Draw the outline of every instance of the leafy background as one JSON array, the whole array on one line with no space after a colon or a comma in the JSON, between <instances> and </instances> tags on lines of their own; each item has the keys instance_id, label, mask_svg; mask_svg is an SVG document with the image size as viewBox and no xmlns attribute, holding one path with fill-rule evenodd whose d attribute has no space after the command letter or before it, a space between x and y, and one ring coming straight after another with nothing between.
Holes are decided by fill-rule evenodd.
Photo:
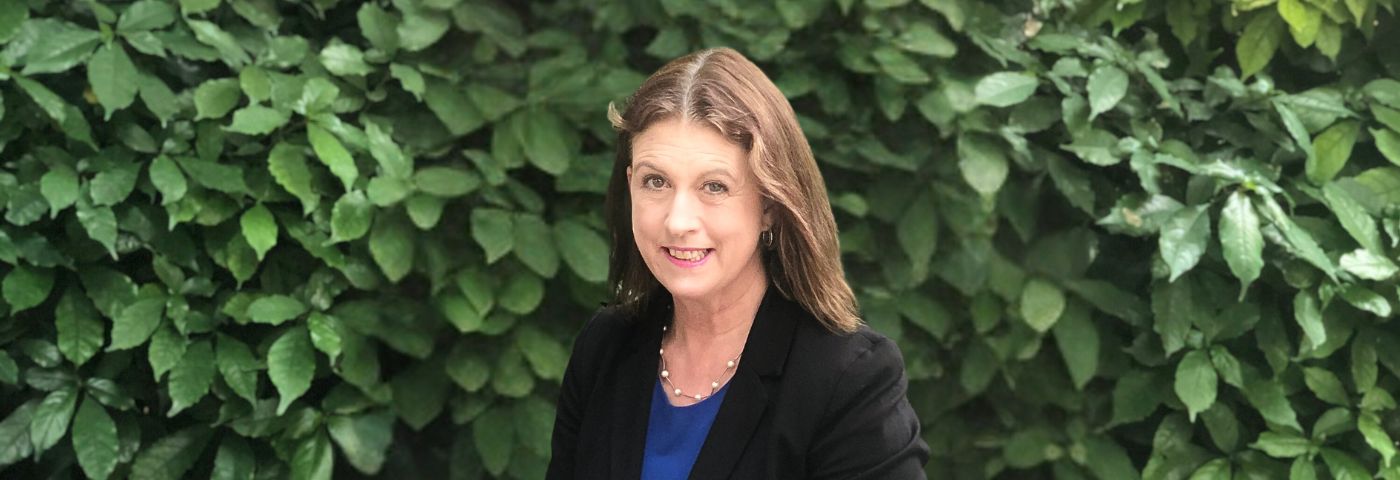
<instances>
[{"instance_id":1,"label":"leafy background","mask_svg":"<svg viewBox=\"0 0 1400 480\"><path fill-rule=\"evenodd\" d=\"M1400 37L1392 0L816 0L506 1L0 0L0 450L0 474L8 478L542 478L556 396L572 336L603 298L607 265L600 207L613 149L605 105L623 98L664 61L704 46L731 45L760 63L793 102L829 183L849 276L871 325L898 340L907 361L911 396L933 451L929 478L1400 478L1395 445L1400 333L1388 323L1396 304L1400 207Z\"/></svg>"}]
</instances>

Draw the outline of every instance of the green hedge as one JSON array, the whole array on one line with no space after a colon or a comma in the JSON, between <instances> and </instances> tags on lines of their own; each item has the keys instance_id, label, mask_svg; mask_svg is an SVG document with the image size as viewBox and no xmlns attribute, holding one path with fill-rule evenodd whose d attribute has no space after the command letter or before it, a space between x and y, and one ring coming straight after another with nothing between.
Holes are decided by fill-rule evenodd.
<instances>
[{"instance_id":1,"label":"green hedge","mask_svg":"<svg viewBox=\"0 0 1400 480\"><path fill-rule=\"evenodd\" d=\"M377 475L393 478L543 477L556 393L572 336L605 296L606 248L600 209L613 151L606 111L666 60L704 46L734 46L763 66L793 102L830 184L849 275L870 324L898 340L908 363L911 396L933 449L930 478L1400 478L1393 434L1399 434L1400 332L1387 323L1397 300L1395 254L1400 230L1400 81L1400 31L1392 0L780 0L495 2L478 0L308 1L249 0L0 1L0 406L0 474L8 478L320 478Z\"/></svg>"}]
</instances>

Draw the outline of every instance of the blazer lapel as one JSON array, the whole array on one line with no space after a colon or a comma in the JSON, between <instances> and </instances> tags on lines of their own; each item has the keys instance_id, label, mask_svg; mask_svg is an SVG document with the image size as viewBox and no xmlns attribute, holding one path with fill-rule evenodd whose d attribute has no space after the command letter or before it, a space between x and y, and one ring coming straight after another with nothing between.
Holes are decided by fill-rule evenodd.
<instances>
[{"instance_id":1,"label":"blazer lapel","mask_svg":"<svg viewBox=\"0 0 1400 480\"><path fill-rule=\"evenodd\" d=\"M669 312L663 305L648 309L637 324L626 353L621 361L616 385L618 402L614 405L611 417L618 438L610 439L615 443L612 452L612 478L640 478L641 474L651 402L655 385L659 353L657 349L660 342L661 325L669 318Z\"/></svg>"},{"instance_id":2,"label":"blazer lapel","mask_svg":"<svg viewBox=\"0 0 1400 480\"><path fill-rule=\"evenodd\" d=\"M770 284L751 327L739 368L727 387L724 399L690 474L689 479L709 479L728 478L745 451L768 406L768 389L763 378L780 375L790 347L797 320L792 309L798 306L786 299Z\"/></svg>"}]
</instances>

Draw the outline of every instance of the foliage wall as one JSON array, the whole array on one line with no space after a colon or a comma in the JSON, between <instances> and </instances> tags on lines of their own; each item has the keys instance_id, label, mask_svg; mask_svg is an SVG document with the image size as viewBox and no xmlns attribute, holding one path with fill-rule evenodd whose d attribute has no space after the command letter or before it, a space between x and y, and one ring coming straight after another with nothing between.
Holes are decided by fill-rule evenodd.
<instances>
[{"instance_id":1,"label":"foliage wall","mask_svg":"<svg viewBox=\"0 0 1400 480\"><path fill-rule=\"evenodd\" d=\"M612 154L606 111L666 60L704 46L732 45L760 63L793 101L829 183L849 275L870 324L898 340L908 363L911 395L933 450L930 478L1400 478L1393 435L1399 434L1400 332L1388 322L1397 301L1395 254L1400 230L1400 40L1393 0L781 0L492 2L480 0L308 1L256 0L0 0L0 474L8 478L426 478L542 478L558 385L573 334L604 297L607 266L600 208Z\"/></svg>"}]
</instances>

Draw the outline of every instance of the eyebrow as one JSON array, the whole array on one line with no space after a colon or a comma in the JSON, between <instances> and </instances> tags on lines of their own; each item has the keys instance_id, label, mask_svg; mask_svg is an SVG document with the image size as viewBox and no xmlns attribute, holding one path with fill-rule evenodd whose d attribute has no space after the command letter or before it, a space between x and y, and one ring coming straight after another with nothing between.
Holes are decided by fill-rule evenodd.
<instances>
[{"instance_id":1,"label":"eyebrow","mask_svg":"<svg viewBox=\"0 0 1400 480\"><path fill-rule=\"evenodd\" d=\"M729 177L732 179L734 178L733 174L727 169L722 167L716 167L701 173L701 177L713 174L717 174ZM646 160L640 160L635 163L634 166L639 169L645 167L661 172L665 172L655 164Z\"/></svg>"}]
</instances>

